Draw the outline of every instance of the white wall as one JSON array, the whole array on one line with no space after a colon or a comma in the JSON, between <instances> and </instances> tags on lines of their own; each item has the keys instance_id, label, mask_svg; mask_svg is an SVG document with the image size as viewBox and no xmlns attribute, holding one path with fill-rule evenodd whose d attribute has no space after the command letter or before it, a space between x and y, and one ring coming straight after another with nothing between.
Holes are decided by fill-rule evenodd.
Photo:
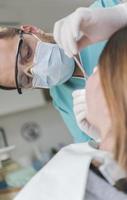
<instances>
[{"instance_id":1,"label":"white wall","mask_svg":"<svg viewBox=\"0 0 127 200\"><path fill-rule=\"evenodd\" d=\"M95 0L1 0L0 3L0 22L19 22L22 24L33 24L42 27L44 29L52 32L54 22L59 19L65 16L76 9L77 8L82 6L86 6Z\"/></svg>"},{"instance_id":2,"label":"white wall","mask_svg":"<svg viewBox=\"0 0 127 200\"><path fill-rule=\"evenodd\" d=\"M16 149L14 150L12 154L13 158L18 160L20 161L26 158L30 158L33 153L33 145L40 147L42 151L45 151L53 147L57 146L58 143L63 143L68 144L72 142L72 140L70 136L69 135L68 131L59 115L56 110L55 110L51 104L47 104L46 106L37 108L32 110L21 112L9 115L4 117L0 117L0 127L3 127L5 130L9 144L10 145L16 145ZM31 122L36 122L40 125L42 132L42 137L37 142L33 143L29 143L24 140L21 135L21 129L24 123L29 122L33 121Z\"/></svg>"}]
</instances>

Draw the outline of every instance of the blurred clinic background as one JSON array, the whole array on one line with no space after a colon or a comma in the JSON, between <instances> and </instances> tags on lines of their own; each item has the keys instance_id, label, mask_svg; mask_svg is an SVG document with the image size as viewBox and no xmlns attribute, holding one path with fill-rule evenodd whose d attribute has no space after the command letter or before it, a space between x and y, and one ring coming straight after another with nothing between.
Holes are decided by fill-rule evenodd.
<instances>
[{"instance_id":1,"label":"blurred clinic background","mask_svg":"<svg viewBox=\"0 0 127 200\"><path fill-rule=\"evenodd\" d=\"M72 139L68 133L67 129L59 114L53 107L47 90L33 90L25 91L23 95L19 96L16 91L10 92L0 91L0 200L12 200L14 197L21 189L32 177L39 170L40 170L51 157L65 145L72 143ZM48 32L52 32L55 21L65 16L70 13L78 7L91 5L90 4L94 1L86 0L22 0L0 0L0 25L8 26L19 26L23 24L32 24L37 26Z\"/></svg>"}]
</instances>

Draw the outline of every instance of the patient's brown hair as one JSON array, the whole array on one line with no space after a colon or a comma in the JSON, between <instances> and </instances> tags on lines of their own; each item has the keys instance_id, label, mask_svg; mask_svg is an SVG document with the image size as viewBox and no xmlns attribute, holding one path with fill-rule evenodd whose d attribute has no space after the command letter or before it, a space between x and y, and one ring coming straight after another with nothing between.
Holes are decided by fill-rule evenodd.
<instances>
[{"instance_id":1,"label":"patient's brown hair","mask_svg":"<svg viewBox=\"0 0 127 200\"><path fill-rule=\"evenodd\" d=\"M122 167L127 170L127 27L125 27L113 34L112 36L107 43L100 57L99 65L100 69L100 76L102 85L108 106L111 115L113 135L115 143L114 144L114 152L115 158Z\"/></svg>"}]
</instances>

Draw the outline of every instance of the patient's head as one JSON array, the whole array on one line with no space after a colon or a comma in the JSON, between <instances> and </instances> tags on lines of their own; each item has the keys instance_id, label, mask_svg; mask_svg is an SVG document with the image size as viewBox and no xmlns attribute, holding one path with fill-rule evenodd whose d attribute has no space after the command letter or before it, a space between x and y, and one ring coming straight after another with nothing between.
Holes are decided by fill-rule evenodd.
<instances>
[{"instance_id":1,"label":"patient's head","mask_svg":"<svg viewBox=\"0 0 127 200\"><path fill-rule=\"evenodd\" d=\"M87 86L87 98L88 110L89 116L88 114L88 119L93 125L97 127L100 132L102 138L102 142L101 147L109 151L113 151L115 158L119 163L122 166L127 170L127 26L117 32L110 38L103 51L100 57L99 64L99 68L94 74L88 81Z\"/></svg>"},{"instance_id":2,"label":"patient's head","mask_svg":"<svg viewBox=\"0 0 127 200\"><path fill-rule=\"evenodd\" d=\"M17 28L0 28L0 88L2 85L4 89L7 89L16 88L15 73L16 60L17 50L18 50L21 33L21 29ZM31 34L29 33L33 32L43 41L45 42L52 43L54 42L53 37L49 34L44 33L44 32L39 30L34 27L29 26L26 26L22 27L23 32L22 36L23 38L23 42L21 46L20 47L18 58L18 65L17 67L19 72L20 78L20 80L24 80L18 83L21 87L25 87L29 88L32 84L32 80L30 76L28 76L27 69L33 62L34 54L37 43L37 38L36 38Z\"/></svg>"}]
</instances>

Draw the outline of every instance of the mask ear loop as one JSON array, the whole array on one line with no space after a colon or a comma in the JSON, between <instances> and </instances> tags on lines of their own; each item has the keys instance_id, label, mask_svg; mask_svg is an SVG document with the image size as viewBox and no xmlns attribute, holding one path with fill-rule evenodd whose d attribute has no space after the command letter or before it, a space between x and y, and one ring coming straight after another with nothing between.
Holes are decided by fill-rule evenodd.
<instances>
[{"instance_id":1,"label":"mask ear loop","mask_svg":"<svg viewBox=\"0 0 127 200\"><path fill-rule=\"evenodd\" d=\"M33 35L37 40L42 42L40 38L37 36L35 35L37 34L31 33L31 35Z\"/></svg>"},{"instance_id":2,"label":"mask ear loop","mask_svg":"<svg viewBox=\"0 0 127 200\"><path fill-rule=\"evenodd\" d=\"M88 76L82 65L80 60L75 56L73 56L74 59L77 65L80 69L83 74L83 75L86 82L88 80ZM79 57L80 59L80 54Z\"/></svg>"}]
</instances>

